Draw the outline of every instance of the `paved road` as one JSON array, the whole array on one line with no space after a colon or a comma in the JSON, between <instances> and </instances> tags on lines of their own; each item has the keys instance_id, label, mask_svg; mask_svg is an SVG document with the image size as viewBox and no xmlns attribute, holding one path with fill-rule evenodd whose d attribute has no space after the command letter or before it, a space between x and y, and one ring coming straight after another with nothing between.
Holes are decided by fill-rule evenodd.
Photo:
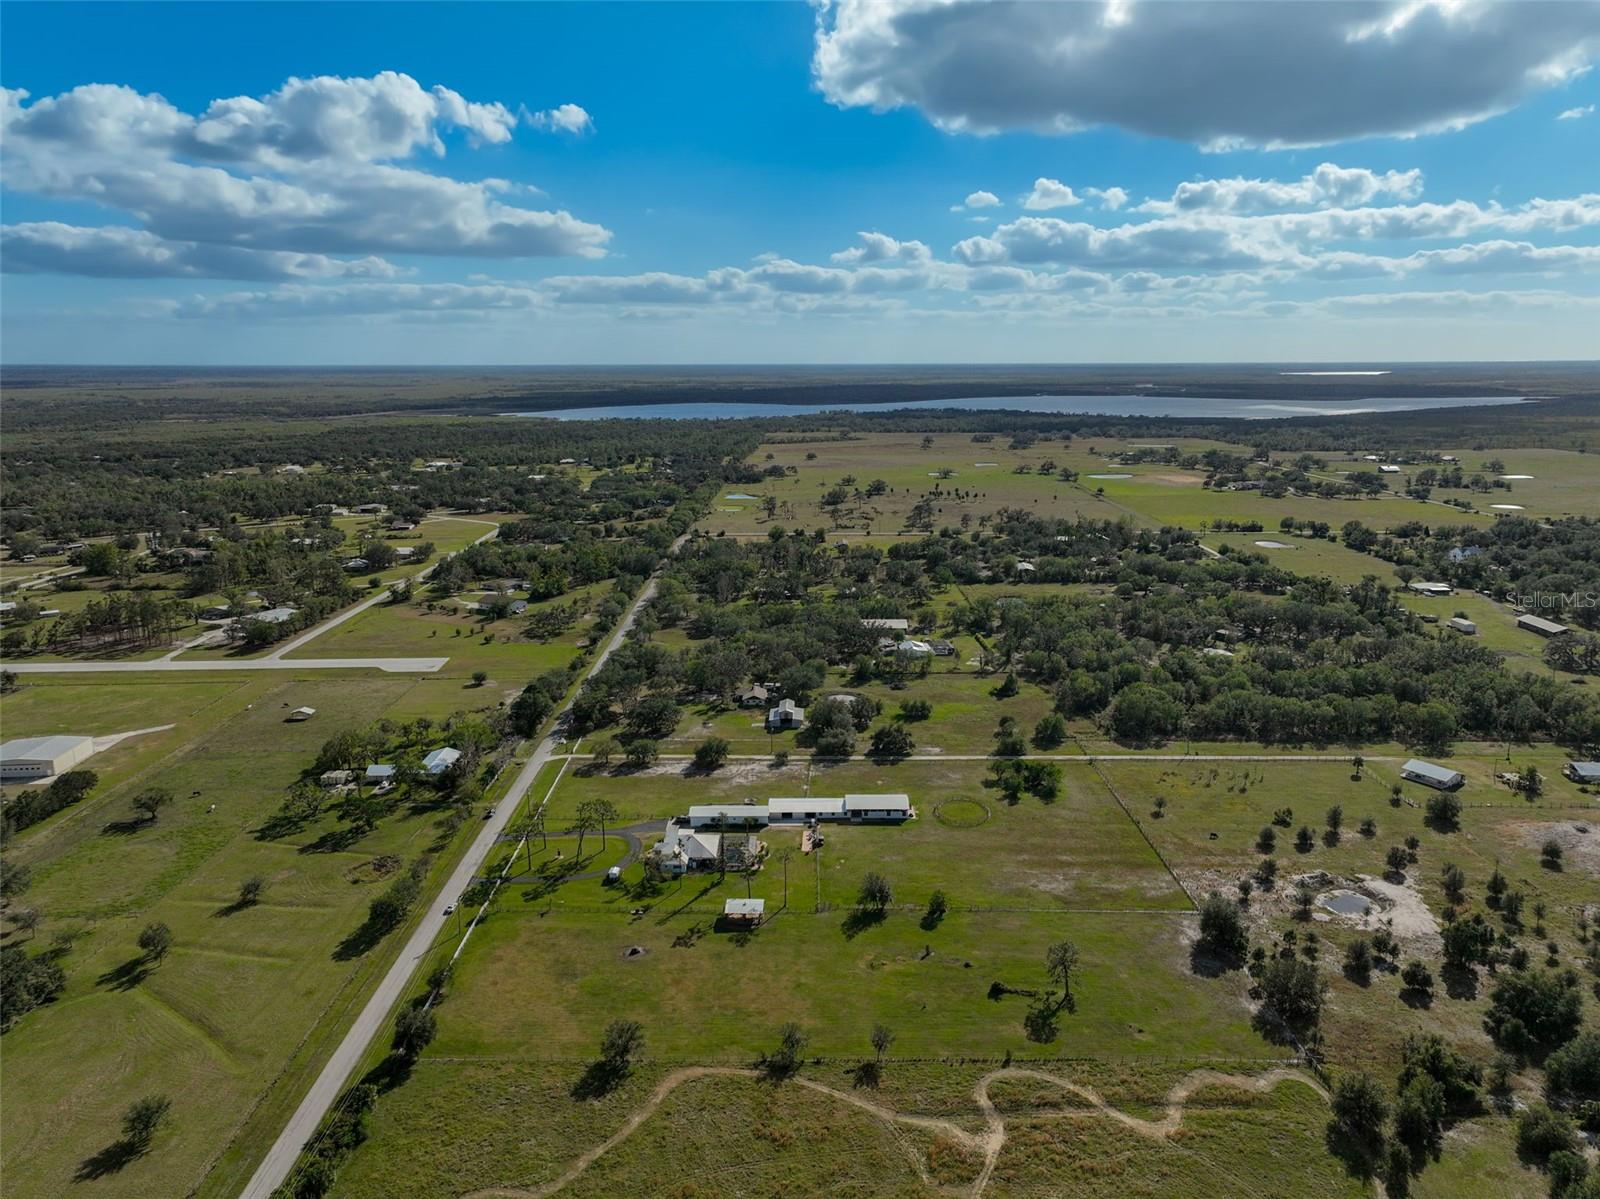
<instances>
[{"instance_id":1,"label":"paved road","mask_svg":"<svg viewBox=\"0 0 1600 1199\"><path fill-rule=\"evenodd\" d=\"M144 661L117 660L101 661L91 660L37 663L7 663L6 668L19 673L98 673L102 672L369 669L393 673L435 673L449 662L448 657L338 658L288 660L285 656L390 597L390 588L381 588L372 595L277 647L262 658L184 660L170 656ZM476 539L474 545L497 536L499 524L474 520L469 522L494 525L489 532ZM427 578L437 566L437 561L408 579L419 583ZM468 521L468 518L448 517L443 519Z\"/></svg>"},{"instance_id":2,"label":"paved road","mask_svg":"<svg viewBox=\"0 0 1600 1199\"><path fill-rule=\"evenodd\" d=\"M433 897L408 942L355 1021L243 1191L240 1199L266 1199L288 1177L301 1151L347 1083L371 1042L387 1032L389 1014L448 922L442 911L447 898L459 896L472 884L543 766L555 758L560 739L557 732L571 707L568 703L511 785L437 897ZM598 671L635 623L642 608L656 592L660 570L652 576L592 665L589 675ZM687 538L673 542L673 552Z\"/></svg>"},{"instance_id":3,"label":"paved road","mask_svg":"<svg viewBox=\"0 0 1600 1199\"><path fill-rule=\"evenodd\" d=\"M19 674L108 673L162 672L357 669L376 669L387 672L408 673L433 673L443 668L450 660L446 657L431 658L385 658L279 659L198 660L188 661L161 659L138 661L71 661L42 663L32 662L5 663L5 668Z\"/></svg>"}]
</instances>

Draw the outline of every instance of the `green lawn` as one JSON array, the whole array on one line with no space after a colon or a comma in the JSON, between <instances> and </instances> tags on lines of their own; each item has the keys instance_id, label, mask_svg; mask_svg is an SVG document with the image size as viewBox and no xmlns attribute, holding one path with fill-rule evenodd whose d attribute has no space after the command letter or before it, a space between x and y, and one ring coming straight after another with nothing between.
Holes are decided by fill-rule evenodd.
<instances>
[{"instance_id":1,"label":"green lawn","mask_svg":"<svg viewBox=\"0 0 1600 1199\"><path fill-rule=\"evenodd\" d=\"M7 1128L2 1160L7 1193L19 1196L185 1194L201 1184L262 1101L279 1103L274 1083L292 1076L298 1082L405 935L398 931L372 948L348 942L381 885L365 865L386 852L408 860L430 846L442 849L439 871L466 840L440 843L437 812L403 806L354 844L319 853L321 837L341 827L330 812L293 835L265 840L258 832L284 792L333 732L390 714L416 685L411 680L323 675L303 681L288 672L188 682L169 675L32 681L0 703L7 736L61 730L109 732L174 721L172 731L128 741L89 762L103 780L91 799L20 835L6 856L32 869L33 882L23 901L46 916L32 948L43 948L58 934L70 937L67 991L57 1002L28 1014L5 1037ZM172 1096L175 1122L156 1153L102 1174L93 1156L116 1140L119 1113L131 1100L156 1091ZM175 948L159 965L143 969L135 942L140 929L155 920L171 926ZM176 797L154 823L133 820L129 797L148 784L163 786ZM266 878L265 898L250 909L234 906L241 880L254 874ZM287 711L302 704L318 708L316 720L285 724ZM7 943L27 939L12 929Z\"/></svg>"}]
</instances>

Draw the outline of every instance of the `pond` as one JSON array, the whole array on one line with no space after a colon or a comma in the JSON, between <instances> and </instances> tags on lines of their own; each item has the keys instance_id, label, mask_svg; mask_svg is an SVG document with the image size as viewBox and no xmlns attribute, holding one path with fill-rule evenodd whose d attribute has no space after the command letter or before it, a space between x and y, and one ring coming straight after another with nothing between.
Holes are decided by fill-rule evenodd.
<instances>
[{"instance_id":1,"label":"pond","mask_svg":"<svg viewBox=\"0 0 1600 1199\"><path fill-rule=\"evenodd\" d=\"M1374 905L1368 898L1356 892L1348 890L1336 890L1324 894L1318 898L1319 905L1340 915L1355 916L1365 916L1371 911Z\"/></svg>"}]
</instances>

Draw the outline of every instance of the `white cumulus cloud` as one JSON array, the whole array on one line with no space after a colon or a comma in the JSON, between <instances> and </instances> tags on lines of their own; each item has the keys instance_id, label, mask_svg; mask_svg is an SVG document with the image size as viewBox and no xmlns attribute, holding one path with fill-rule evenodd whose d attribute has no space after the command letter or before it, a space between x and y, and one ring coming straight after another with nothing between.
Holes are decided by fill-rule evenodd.
<instances>
[{"instance_id":1,"label":"white cumulus cloud","mask_svg":"<svg viewBox=\"0 0 1600 1199\"><path fill-rule=\"evenodd\" d=\"M1061 134L1103 124L1204 145L1309 146L1374 136L1406 136L1458 128L1511 108L1533 93L1571 79L1600 54L1600 6L1585 0L1553 0L1533 8L1510 0L1265 0L1034 2L1018 0L834 0L819 11L812 70L821 92L837 105L917 109L944 130L983 134L1018 128Z\"/></svg>"},{"instance_id":2,"label":"white cumulus cloud","mask_svg":"<svg viewBox=\"0 0 1600 1199\"><path fill-rule=\"evenodd\" d=\"M413 166L418 155L443 156L451 131L483 146L508 142L518 119L502 103L473 103L447 88L424 89L411 77L387 71L369 79L291 79L270 96L218 99L197 116L181 111L162 98L119 86L94 84L30 102L25 91L5 89L0 96L0 130L5 146L0 178L13 191L90 202L121 213L162 241L311 255L423 254L484 257L601 256L611 232L565 212L527 208L502 198L513 190L501 180L461 181Z\"/></svg>"},{"instance_id":3,"label":"white cumulus cloud","mask_svg":"<svg viewBox=\"0 0 1600 1199\"><path fill-rule=\"evenodd\" d=\"M1023 208L1035 211L1053 209L1078 205L1084 201L1076 194L1071 187L1056 180L1040 176L1035 181L1031 190L1023 200Z\"/></svg>"}]
</instances>

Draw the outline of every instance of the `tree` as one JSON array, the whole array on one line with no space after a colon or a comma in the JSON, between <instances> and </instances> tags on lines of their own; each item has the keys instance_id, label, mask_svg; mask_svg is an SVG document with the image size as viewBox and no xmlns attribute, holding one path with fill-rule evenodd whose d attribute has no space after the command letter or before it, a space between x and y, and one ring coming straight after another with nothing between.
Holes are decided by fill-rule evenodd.
<instances>
[{"instance_id":1,"label":"tree","mask_svg":"<svg viewBox=\"0 0 1600 1199\"><path fill-rule=\"evenodd\" d=\"M593 801L593 814L602 836L602 849L606 846L607 827L619 819L621 813L613 801L606 799L598 799Z\"/></svg>"},{"instance_id":2,"label":"tree","mask_svg":"<svg viewBox=\"0 0 1600 1199\"><path fill-rule=\"evenodd\" d=\"M11 913L11 920L19 928L27 932L31 941L44 915L35 907L14 909Z\"/></svg>"},{"instance_id":3,"label":"tree","mask_svg":"<svg viewBox=\"0 0 1600 1199\"><path fill-rule=\"evenodd\" d=\"M1543 793L1543 778L1536 766L1529 764L1523 770L1518 779L1518 787L1527 799L1532 800L1537 798Z\"/></svg>"},{"instance_id":4,"label":"tree","mask_svg":"<svg viewBox=\"0 0 1600 1199\"><path fill-rule=\"evenodd\" d=\"M871 754L876 757L896 759L908 757L914 749L914 740L911 734L902 724L890 723L879 728L871 736Z\"/></svg>"},{"instance_id":5,"label":"tree","mask_svg":"<svg viewBox=\"0 0 1600 1199\"><path fill-rule=\"evenodd\" d=\"M265 878L260 875L252 875L241 882L237 903L241 907L252 906L258 902L265 887Z\"/></svg>"},{"instance_id":6,"label":"tree","mask_svg":"<svg viewBox=\"0 0 1600 1199\"><path fill-rule=\"evenodd\" d=\"M868 873L864 876L858 892L858 906L881 914L892 901L892 887L885 877L875 871Z\"/></svg>"},{"instance_id":7,"label":"tree","mask_svg":"<svg viewBox=\"0 0 1600 1199\"><path fill-rule=\"evenodd\" d=\"M1113 734L1117 739L1135 743L1155 741L1172 734L1181 727L1183 716L1182 706L1164 690L1147 683L1136 683L1119 692L1108 714L1108 723Z\"/></svg>"},{"instance_id":8,"label":"tree","mask_svg":"<svg viewBox=\"0 0 1600 1199\"><path fill-rule=\"evenodd\" d=\"M1571 1101L1600 1101L1600 1032L1590 1031L1582 1034L1549 1056L1545 1062L1547 1088L1551 1095Z\"/></svg>"},{"instance_id":9,"label":"tree","mask_svg":"<svg viewBox=\"0 0 1600 1199\"><path fill-rule=\"evenodd\" d=\"M1314 963L1297 958L1270 958L1263 969L1259 981L1264 1007L1291 1029L1301 1032L1315 1027L1320 1019L1326 987Z\"/></svg>"},{"instance_id":10,"label":"tree","mask_svg":"<svg viewBox=\"0 0 1600 1199\"><path fill-rule=\"evenodd\" d=\"M921 924L924 929L932 929L942 922L948 911L948 900L943 890L935 890L929 899L926 911Z\"/></svg>"},{"instance_id":11,"label":"tree","mask_svg":"<svg viewBox=\"0 0 1600 1199\"><path fill-rule=\"evenodd\" d=\"M633 1058L642 1048L644 1041L642 1025L637 1021L622 1019L614 1019L607 1024L602 1036L600 1051L601 1064L613 1075L620 1076L629 1070Z\"/></svg>"},{"instance_id":12,"label":"tree","mask_svg":"<svg viewBox=\"0 0 1600 1199\"><path fill-rule=\"evenodd\" d=\"M571 823L567 831L569 835L574 833L578 835L577 857L582 858L583 841L586 835L599 827L599 814L594 800L581 800L578 805Z\"/></svg>"},{"instance_id":13,"label":"tree","mask_svg":"<svg viewBox=\"0 0 1600 1199\"><path fill-rule=\"evenodd\" d=\"M488 680L489 676L487 671L480 669L472 672L471 678L473 687L482 687Z\"/></svg>"},{"instance_id":14,"label":"tree","mask_svg":"<svg viewBox=\"0 0 1600 1199\"><path fill-rule=\"evenodd\" d=\"M1052 979L1060 984L1063 991L1064 1002L1071 1001L1071 976L1079 961L1079 950L1071 940L1064 940L1048 946L1046 953L1046 971Z\"/></svg>"},{"instance_id":15,"label":"tree","mask_svg":"<svg viewBox=\"0 0 1600 1199\"><path fill-rule=\"evenodd\" d=\"M16 865L0 857L0 898L8 901L15 898L25 892L31 883L31 870L28 866Z\"/></svg>"},{"instance_id":16,"label":"tree","mask_svg":"<svg viewBox=\"0 0 1600 1199\"><path fill-rule=\"evenodd\" d=\"M1066 740L1068 730L1064 719L1059 713L1051 712L1040 719L1035 726L1032 739L1035 747L1042 750L1058 747Z\"/></svg>"},{"instance_id":17,"label":"tree","mask_svg":"<svg viewBox=\"0 0 1600 1199\"><path fill-rule=\"evenodd\" d=\"M1514 1052L1526 1052L1537 1049L1556 1049L1574 1038L1582 1026L1583 1016L1582 998L1576 975L1567 972L1516 970L1501 975L1491 993L1491 1004L1484 1018L1485 1029L1505 1048Z\"/></svg>"},{"instance_id":18,"label":"tree","mask_svg":"<svg viewBox=\"0 0 1600 1199\"><path fill-rule=\"evenodd\" d=\"M1343 816L1342 806L1334 805L1327 810L1325 820L1327 829L1336 842L1342 828Z\"/></svg>"},{"instance_id":19,"label":"tree","mask_svg":"<svg viewBox=\"0 0 1600 1199\"><path fill-rule=\"evenodd\" d=\"M1455 831L1459 826L1461 810L1461 801L1453 793L1441 792L1429 797L1426 804L1426 814L1428 823L1440 831L1445 832Z\"/></svg>"},{"instance_id":20,"label":"tree","mask_svg":"<svg viewBox=\"0 0 1600 1199\"><path fill-rule=\"evenodd\" d=\"M895 1038L894 1033L885 1025L880 1023L873 1026L870 1039L874 1052L876 1062L880 1064Z\"/></svg>"},{"instance_id":21,"label":"tree","mask_svg":"<svg viewBox=\"0 0 1600 1199\"><path fill-rule=\"evenodd\" d=\"M1409 863L1409 853L1401 846L1392 846L1387 852L1385 860L1387 870L1391 873L1397 875L1403 875L1406 867Z\"/></svg>"},{"instance_id":22,"label":"tree","mask_svg":"<svg viewBox=\"0 0 1600 1199\"><path fill-rule=\"evenodd\" d=\"M590 753L591 759L596 766L603 766L608 764L620 745L615 737L605 736L594 740L590 747Z\"/></svg>"},{"instance_id":23,"label":"tree","mask_svg":"<svg viewBox=\"0 0 1600 1199\"><path fill-rule=\"evenodd\" d=\"M154 822L157 818L160 809L173 801L172 792L159 788L147 788L134 797L132 805L146 820Z\"/></svg>"},{"instance_id":24,"label":"tree","mask_svg":"<svg viewBox=\"0 0 1600 1199\"><path fill-rule=\"evenodd\" d=\"M648 739L640 738L629 743L626 750L626 758L629 765L637 769L643 769L653 764L657 759L659 751L657 742Z\"/></svg>"},{"instance_id":25,"label":"tree","mask_svg":"<svg viewBox=\"0 0 1600 1199\"><path fill-rule=\"evenodd\" d=\"M1343 965L1346 975L1359 984L1365 986L1370 982L1373 965L1373 955L1370 942L1365 938L1357 938L1346 947L1343 960Z\"/></svg>"},{"instance_id":26,"label":"tree","mask_svg":"<svg viewBox=\"0 0 1600 1199\"><path fill-rule=\"evenodd\" d=\"M1401 970L1401 979L1406 989L1426 997L1431 996L1434 984L1433 974L1422 961L1413 959Z\"/></svg>"},{"instance_id":27,"label":"tree","mask_svg":"<svg viewBox=\"0 0 1600 1199\"><path fill-rule=\"evenodd\" d=\"M1575 1151L1579 1145L1572 1122L1568 1117L1541 1103L1533 1103L1519 1114L1517 1121L1517 1146L1519 1155L1532 1161L1545 1162L1555 1154Z\"/></svg>"},{"instance_id":28,"label":"tree","mask_svg":"<svg viewBox=\"0 0 1600 1199\"><path fill-rule=\"evenodd\" d=\"M1480 913L1474 913L1470 919L1456 921L1445 926L1441 933L1443 959L1447 968L1458 970L1467 969L1476 965L1488 963L1494 945L1494 934Z\"/></svg>"},{"instance_id":29,"label":"tree","mask_svg":"<svg viewBox=\"0 0 1600 1199\"><path fill-rule=\"evenodd\" d=\"M1248 948L1248 938L1238 904L1213 891L1201 905L1198 947L1216 958L1236 964L1242 960Z\"/></svg>"},{"instance_id":30,"label":"tree","mask_svg":"<svg viewBox=\"0 0 1600 1199\"><path fill-rule=\"evenodd\" d=\"M1563 856L1563 851L1559 842L1552 838L1545 841L1541 850L1541 862L1547 869L1560 870Z\"/></svg>"},{"instance_id":31,"label":"tree","mask_svg":"<svg viewBox=\"0 0 1600 1199\"><path fill-rule=\"evenodd\" d=\"M713 736L700 743L694 751L693 764L697 770L708 772L718 769L726 762L730 751L729 743L723 738Z\"/></svg>"},{"instance_id":32,"label":"tree","mask_svg":"<svg viewBox=\"0 0 1600 1199\"><path fill-rule=\"evenodd\" d=\"M1370 1075L1360 1072L1342 1076L1335 1085L1330 1101L1334 1125L1355 1147L1374 1155L1382 1144L1384 1126L1389 1116L1389 1106L1382 1085Z\"/></svg>"},{"instance_id":33,"label":"tree","mask_svg":"<svg viewBox=\"0 0 1600 1199\"><path fill-rule=\"evenodd\" d=\"M123 1141L139 1150L145 1149L159 1130L170 1122L171 1102L167 1096L157 1094L146 1096L133 1102L125 1111L122 1118Z\"/></svg>"},{"instance_id":34,"label":"tree","mask_svg":"<svg viewBox=\"0 0 1600 1199\"><path fill-rule=\"evenodd\" d=\"M394 1051L407 1060L415 1060L435 1037L437 1032L437 1020L432 1008L419 1003L402 1009L395 1018L392 1044Z\"/></svg>"},{"instance_id":35,"label":"tree","mask_svg":"<svg viewBox=\"0 0 1600 1199\"><path fill-rule=\"evenodd\" d=\"M766 1064L770 1073L781 1076L793 1073L800 1064L808 1039L805 1033L797 1024L791 1022L784 1024L780 1030L778 1047L766 1058Z\"/></svg>"},{"instance_id":36,"label":"tree","mask_svg":"<svg viewBox=\"0 0 1600 1199\"><path fill-rule=\"evenodd\" d=\"M145 926L138 936L137 943L147 959L156 962L161 961L173 945L173 935L166 923L154 922Z\"/></svg>"}]
</instances>

